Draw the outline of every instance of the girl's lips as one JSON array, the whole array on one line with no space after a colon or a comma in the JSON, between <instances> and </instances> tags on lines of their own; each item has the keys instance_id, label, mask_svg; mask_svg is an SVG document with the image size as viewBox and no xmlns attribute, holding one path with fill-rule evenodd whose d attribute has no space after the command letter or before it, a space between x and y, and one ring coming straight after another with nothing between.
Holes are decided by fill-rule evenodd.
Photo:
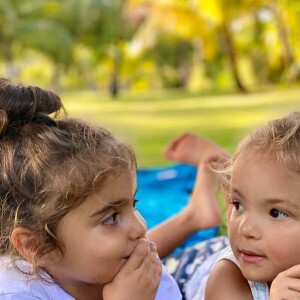
<instances>
[{"instance_id":1,"label":"girl's lips","mask_svg":"<svg viewBox=\"0 0 300 300\"><path fill-rule=\"evenodd\" d=\"M254 252L242 249L243 250L240 250L241 257L244 262L251 263L256 263L260 262L266 258L264 255L261 255Z\"/></svg>"}]
</instances>

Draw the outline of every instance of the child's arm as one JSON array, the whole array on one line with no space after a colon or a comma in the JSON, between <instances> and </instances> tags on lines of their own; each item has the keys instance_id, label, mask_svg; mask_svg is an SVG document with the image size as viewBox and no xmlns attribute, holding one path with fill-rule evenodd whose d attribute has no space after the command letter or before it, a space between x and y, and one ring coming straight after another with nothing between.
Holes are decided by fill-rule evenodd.
<instances>
[{"instance_id":1,"label":"child's arm","mask_svg":"<svg viewBox=\"0 0 300 300\"><path fill-rule=\"evenodd\" d=\"M157 250L160 258L164 258L168 255L178 247L192 234L198 229L192 224L193 216L186 210L185 210L173 217L160 224L156 227L148 231L147 235L150 240L155 242L157 246Z\"/></svg>"},{"instance_id":2,"label":"child's arm","mask_svg":"<svg viewBox=\"0 0 300 300\"><path fill-rule=\"evenodd\" d=\"M208 279L205 292L205 300L222 300L226 299L235 300L253 300L248 282L243 276L239 268L232 262L226 259L223 259L216 264L211 273Z\"/></svg>"},{"instance_id":3,"label":"child's arm","mask_svg":"<svg viewBox=\"0 0 300 300\"><path fill-rule=\"evenodd\" d=\"M103 300L154 300L158 290L162 273L162 266L160 261L158 261L156 247L153 245L149 245L149 241L145 239L141 239L128 260L122 267L111 283L104 286L103 291Z\"/></svg>"},{"instance_id":4,"label":"child's arm","mask_svg":"<svg viewBox=\"0 0 300 300\"><path fill-rule=\"evenodd\" d=\"M276 278L273 281L270 290L270 300L293 299L300 299L300 265L296 265L278 274Z\"/></svg>"}]
</instances>

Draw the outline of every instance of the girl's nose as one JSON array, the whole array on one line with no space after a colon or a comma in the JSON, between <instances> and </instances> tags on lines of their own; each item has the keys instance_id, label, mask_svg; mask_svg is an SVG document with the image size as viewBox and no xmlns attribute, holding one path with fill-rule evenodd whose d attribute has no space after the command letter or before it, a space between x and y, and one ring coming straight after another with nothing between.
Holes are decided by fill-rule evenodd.
<instances>
[{"instance_id":1,"label":"girl's nose","mask_svg":"<svg viewBox=\"0 0 300 300\"><path fill-rule=\"evenodd\" d=\"M247 238L251 238L258 239L260 236L260 232L258 218L253 217L255 216L250 216L249 214L245 214L239 225L238 232L241 235Z\"/></svg>"},{"instance_id":2,"label":"girl's nose","mask_svg":"<svg viewBox=\"0 0 300 300\"><path fill-rule=\"evenodd\" d=\"M146 223L144 219L140 214L138 211L135 211L131 222L130 225L129 231L129 235L130 239L134 239L132 240L138 239L145 236L147 231L147 228Z\"/></svg>"}]
</instances>

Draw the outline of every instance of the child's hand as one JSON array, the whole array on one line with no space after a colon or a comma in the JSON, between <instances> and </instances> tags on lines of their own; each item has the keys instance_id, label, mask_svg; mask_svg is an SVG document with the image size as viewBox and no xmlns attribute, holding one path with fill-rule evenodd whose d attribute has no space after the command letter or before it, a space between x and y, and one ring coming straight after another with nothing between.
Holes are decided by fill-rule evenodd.
<instances>
[{"instance_id":1,"label":"child's hand","mask_svg":"<svg viewBox=\"0 0 300 300\"><path fill-rule=\"evenodd\" d=\"M120 270L111 283L104 286L103 293L103 299L106 300L154 300L159 287L162 271L162 267L161 263L157 258L157 252L155 244L151 244L145 239L141 239L128 260Z\"/></svg>"},{"instance_id":2,"label":"child's hand","mask_svg":"<svg viewBox=\"0 0 300 300\"><path fill-rule=\"evenodd\" d=\"M296 265L278 274L276 278L273 281L270 290L270 300L281 300L286 299L284 300L300 299L300 265Z\"/></svg>"}]
</instances>

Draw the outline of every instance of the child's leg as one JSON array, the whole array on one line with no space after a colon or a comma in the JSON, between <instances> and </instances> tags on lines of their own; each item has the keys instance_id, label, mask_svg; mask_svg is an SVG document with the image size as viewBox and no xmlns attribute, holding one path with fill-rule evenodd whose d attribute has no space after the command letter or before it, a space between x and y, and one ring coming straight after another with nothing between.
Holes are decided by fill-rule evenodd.
<instances>
[{"instance_id":1,"label":"child's leg","mask_svg":"<svg viewBox=\"0 0 300 300\"><path fill-rule=\"evenodd\" d=\"M211 169L208 163L201 163L198 168L197 176L195 182L194 189L192 193L191 198L188 204L182 213L186 212L190 216L191 220L191 224L194 224L194 232L198 230L214 227L219 225L221 221L221 214L220 209L218 205L217 199L217 195L219 191L221 182L221 175L217 173Z\"/></svg>"},{"instance_id":2,"label":"child's leg","mask_svg":"<svg viewBox=\"0 0 300 300\"><path fill-rule=\"evenodd\" d=\"M229 159L229 154L216 144L200 136L189 133L184 133L172 141L166 149L164 153L166 157L179 161L191 164L198 167L198 171L191 199L185 210L191 211L189 213L194 220L195 227L195 231L216 226L220 224L221 216L217 201L217 196L220 186L221 180L221 176L210 169L209 164L214 161L222 162Z\"/></svg>"},{"instance_id":3,"label":"child's leg","mask_svg":"<svg viewBox=\"0 0 300 300\"><path fill-rule=\"evenodd\" d=\"M211 170L207 164L208 163L201 163L198 172L195 184L195 188L192 194L191 199L187 207L178 214L172 218L159 225L148 233L150 240L156 242L159 255L164 258L175 249L189 236L199 230L219 225L221 221L221 214L216 199L220 184L220 175Z\"/></svg>"},{"instance_id":4,"label":"child's leg","mask_svg":"<svg viewBox=\"0 0 300 300\"><path fill-rule=\"evenodd\" d=\"M221 178L219 174L215 172L209 167L209 162L216 161L228 160L228 153L215 144L197 135L186 133L173 140L163 154L168 158L193 165L198 166L198 171L193 192L189 203L185 209L173 218L167 221L151 231L149 235L151 240L154 240L158 246L158 252L163 258L177 247L190 235L199 230L216 226L220 224L221 220L221 214L217 202L217 194L219 190ZM203 278L206 273L202 271L202 264L204 261L213 264L206 259L216 251L224 248L227 244L227 239L223 237L220 237L205 241L198 245L185 249L182 253L168 256L164 262L168 270L175 278L185 298L185 284L196 270L201 270L199 280Z\"/></svg>"},{"instance_id":5,"label":"child's leg","mask_svg":"<svg viewBox=\"0 0 300 300\"><path fill-rule=\"evenodd\" d=\"M172 140L164 151L164 156L169 159L197 166L202 162L209 162L218 159L226 159L230 156L226 151L214 143L200 136L190 133L185 133Z\"/></svg>"}]
</instances>

